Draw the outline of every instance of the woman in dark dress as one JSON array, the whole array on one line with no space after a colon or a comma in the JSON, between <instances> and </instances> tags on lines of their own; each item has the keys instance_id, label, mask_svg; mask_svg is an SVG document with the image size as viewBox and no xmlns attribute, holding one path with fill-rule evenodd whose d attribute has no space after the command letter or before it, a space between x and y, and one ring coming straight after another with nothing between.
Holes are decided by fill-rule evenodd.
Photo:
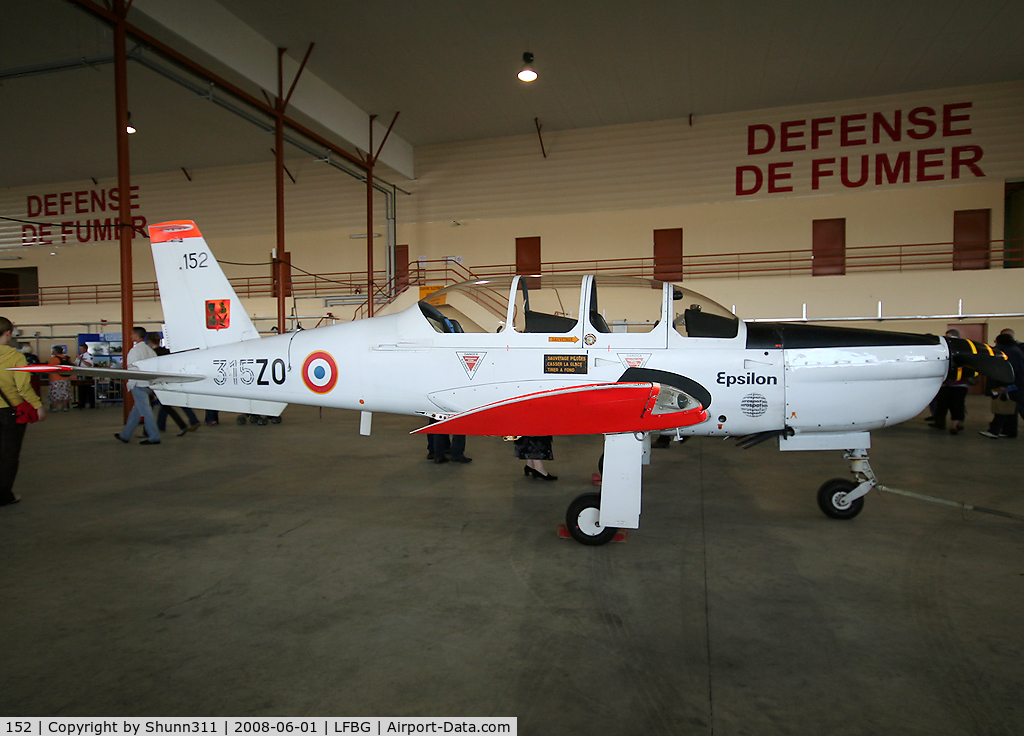
<instances>
[{"instance_id":1,"label":"woman in dark dress","mask_svg":"<svg viewBox=\"0 0 1024 736\"><path fill-rule=\"evenodd\" d=\"M524 475L551 481L557 480L558 477L546 472L543 464L544 460L553 460L552 441L552 436L521 436L514 442L516 458L525 459Z\"/></svg>"}]
</instances>

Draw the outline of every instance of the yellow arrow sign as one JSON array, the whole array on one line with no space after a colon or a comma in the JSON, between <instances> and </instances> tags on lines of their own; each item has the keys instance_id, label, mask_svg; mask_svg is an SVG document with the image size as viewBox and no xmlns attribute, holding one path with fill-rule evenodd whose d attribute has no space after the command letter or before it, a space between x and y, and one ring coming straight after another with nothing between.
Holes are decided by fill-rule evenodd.
<instances>
[{"instance_id":1,"label":"yellow arrow sign","mask_svg":"<svg viewBox=\"0 0 1024 736\"><path fill-rule=\"evenodd\" d=\"M551 336L548 338L549 342L566 342L575 343L579 341L579 338L574 336L572 337L561 337Z\"/></svg>"}]
</instances>

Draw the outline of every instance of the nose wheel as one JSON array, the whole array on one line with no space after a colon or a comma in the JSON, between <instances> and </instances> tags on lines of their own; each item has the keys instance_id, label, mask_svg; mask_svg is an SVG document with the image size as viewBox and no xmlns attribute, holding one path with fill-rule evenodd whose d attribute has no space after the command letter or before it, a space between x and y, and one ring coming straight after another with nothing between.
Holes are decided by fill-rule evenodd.
<instances>
[{"instance_id":1,"label":"nose wheel","mask_svg":"<svg viewBox=\"0 0 1024 736\"><path fill-rule=\"evenodd\" d=\"M827 516L837 519L850 519L858 515L863 508L864 502L863 497L856 498L851 501L848 496L857 488L858 484L851 480L842 478L834 478L824 483L818 490L817 499L819 507Z\"/></svg>"},{"instance_id":2,"label":"nose wheel","mask_svg":"<svg viewBox=\"0 0 1024 736\"><path fill-rule=\"evenodd\" d=\"M590 546L598 546L603 545L611 541L619 530L617 527L602 527L599 522L600 506L600 493L585 493L574 499L568 508L566 516L566 526L573 539L582 544Z\"/></svg>"},{"instance_id":3,"label":"nose wheel","mask_svg":"<svg viewBox=\"0 0 1024 736\"><path fill-rule=\"evenodd\" d=\"M878 484L871 467L865 449L849 450L844 457L849 461L854 479L835 478L825 482L818 490L817 497L819 508L830 518L846 520L856 517L864 507L864 496Z\"/></svg>"}]
</instances>

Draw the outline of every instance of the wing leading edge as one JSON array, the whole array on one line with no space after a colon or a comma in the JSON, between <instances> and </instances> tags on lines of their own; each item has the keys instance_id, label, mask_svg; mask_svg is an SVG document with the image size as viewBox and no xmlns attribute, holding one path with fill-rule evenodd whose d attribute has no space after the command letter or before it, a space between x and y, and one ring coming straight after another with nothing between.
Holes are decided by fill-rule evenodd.
<instances>
[{"instance_id":1,"label":"wing leading edge","mask_svg":"<svg viewBox=\"0 0 1024 736\"><path fill-rule=\"evenodd\" d=\"M43 373L60 373L128 380L137 380L167 383L179 383L201 381L207 377L203 375L170 373L108 368L86 367L58 365L33 365L9 368L11 371Z\"/></svg>"},{"instance_id":2,"label":"wing leading edge","mask_svg":"<svg viewBox=\"0 0 1024 736\"><path fill-rule=\"evenodd\" d=\"M511 398L463 412L431 425L417 429L412 433L439 433L468 435L523 436L605 434L662 430L699 424L707 419L707 411L692 397L673 387L651 382L592 384L544 391Z\"/></svg>"}]
</instances>

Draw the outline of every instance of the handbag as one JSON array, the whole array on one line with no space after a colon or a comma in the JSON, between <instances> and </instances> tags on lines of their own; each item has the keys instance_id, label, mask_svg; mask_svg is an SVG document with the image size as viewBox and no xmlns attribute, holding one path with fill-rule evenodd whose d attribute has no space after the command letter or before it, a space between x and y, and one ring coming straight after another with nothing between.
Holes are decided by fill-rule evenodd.
<instances>
[{"instance_id":1,"label":"handbag","mask_svg":"<svg viewBox=\"0 0 1024 736\"><path fill-rule=\"evenodd\" d=\"M27 424L39 421L38 410L27 401L23 401L17 405L13 405L6 393L0 390L0 394L11 408L15 411L16 424Z\"/></svg>"}]
</instances>

